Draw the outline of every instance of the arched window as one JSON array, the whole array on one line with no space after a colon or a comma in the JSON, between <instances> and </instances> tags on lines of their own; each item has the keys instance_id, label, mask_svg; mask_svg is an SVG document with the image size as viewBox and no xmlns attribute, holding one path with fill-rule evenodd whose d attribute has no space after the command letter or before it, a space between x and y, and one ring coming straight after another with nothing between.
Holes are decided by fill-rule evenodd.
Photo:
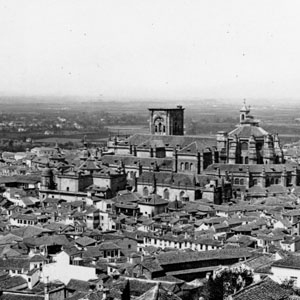
<instances>
[{"instance_id":1,"label":"arched window","mask_svg":"<svg viewBox=\"0 0 300 300\"><path fill-rule=\"evenodd\" d=\"M163 125L163 128L162 130L165 134L165 125Z\"/></svg>"},{"instance_id":2,"label":"arched window","mask_svg":"<svg viewBox=\"0 0 300 300\"><path fill-rule=\"evenodd\" d=\"M169 200L169 191L170 190L166 189L164 191L164 199Z\"/></svg>"},{"instance_id":3,"label":"arched window","mask_svg":"<svg viewBox=\"0 0 300 300\"><path fill-rule=\"evenodd\" d=\"M185 170L189 170L189 163L187 161L185 164Z\"/></svg>"},{"instance_id":4,"label":"arched window","mask_svg":"<svg viewBox=\"0 0 300 300\"><path fill-rule=\"evenodd\" d=\"M181 200L182 202L183 198L183 197L185 193L184 191L181 191L179 195L179 200Z\"/></svg>"},{"instance_id":5,"label":"arched window","mask_svg":"<svg viewBox=\"0 0 300 300\"><path fill-rule=\"evenodd\" d=\"M276 184L279 184L280 183L279 178L276 178L275 181Z\"/></svg>"},{"instance_id":6,"label":"arched window","mask_svg":"<svg viewBox=\"0 0 300 300\"><path fill-rule=\"evenodd\" d=\"M156 124L155 126L155 132L159 131L158 130L158 128Z\"/></svg>"},{"instance_id":7,"label":"arched window","mask_svg":"<svg viewBox=\"0 0 300 300\"><path fill-rule=\"evenodd\" d=\"M149 192L148 187L144 187L143 192L143 196L147 197L149 194Z\"/></svg>"},{"instance_id":8,"label":"arched window","mask_svg":"<svg viewBox=\"0 0 300 300\"><path fill-rule=\"evenodd\" d=\"M247 156L245 158L245 164L248 164L249 162L249 160Z\"/></svg>"},{"instance_id":9,"label":"arched window","mask_svg":"<svg viewBox=\"0 0 300 300\"><path fill-rule=\"evenodd\" d=\"M244 179L242 177L240 180L240 185L244 185Z\"/></svg>"},{"instance_id":10,"label":"arched window","mask_svg":"<svg viewBox=\"0 0 300 300\"><path fill-rule=\"evenodd\" d=\"M190 163L190 170L193 171L194 171L194 168L193 163Z\"/></svg>"},{"instance_id":11,"label":"arched window","mask_svg":"<svg viewBox=\"0 0 300 300\"><path fill-rule=\"evenodd\" d=\"M239 185L239 178L235 178L234 183L235 185Z\"/></svg>"},{"instance_id":12,"label":"arched window","mask_svg":"<svg viewBox=\"0 0 300 300\"><path fill-rule=\"evenodd\" d=\"M183 171L184 169L184 163L182 161L180 169Z\"/></svg>"},{"instance_id":13,"label":"arched window","mask_svg":"<svg viewBox=\"0 0 300 300\"><path fill-rule=\"evenodd\" d=\"M162 130L162 124L160 122L158 125L158 132L161 132Z\"/></svg>"},{"instance_id":14,"label":"arched window","mask_svg":"<svg viewBox=\"0 0 300 300\"><path fill-rule=\"evenodd\" d=\"M243 114L241 114L241 120L244 120L245 119L245 115Z\"/></svg>"}]
</instances>

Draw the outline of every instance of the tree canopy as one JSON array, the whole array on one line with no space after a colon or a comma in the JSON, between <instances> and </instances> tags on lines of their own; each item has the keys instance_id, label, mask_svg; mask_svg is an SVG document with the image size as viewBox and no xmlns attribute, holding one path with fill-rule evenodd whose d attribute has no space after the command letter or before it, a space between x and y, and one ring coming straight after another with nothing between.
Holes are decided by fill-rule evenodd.
<instances>
[{"instance_id":1,"label":"tree canopy","mask_svg":"<svg viewBox=\"0 0 300 300\"><path fill-rule=\"evenodd\" d=\"M203 296L205 300L222 300L229 296L233 294L242 288L249 285L253 282L253 275L252 271L246 268L240 267L236 267L238 268L233 268L229 269L229 268L224 269L219 272L213 277L211 276L208 280L204 288Z\"/></svg>"}]
</instances>

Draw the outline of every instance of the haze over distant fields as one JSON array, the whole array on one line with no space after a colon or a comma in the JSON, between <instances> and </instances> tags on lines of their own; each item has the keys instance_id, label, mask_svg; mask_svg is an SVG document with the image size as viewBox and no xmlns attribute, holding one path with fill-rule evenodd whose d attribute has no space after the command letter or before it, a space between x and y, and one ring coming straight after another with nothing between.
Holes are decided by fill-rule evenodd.
<instances>
[{"instance_id":1,"label":"haze over distant fields","mask_svg":"<svg viewBox=\"0 0 300 300\"><path fill-rule=\"evenodd\" d=\"M125 0L29 0L25 1L11 0L0 0L0 96L58 96L73 95L83 99L147 100L152 99L176 100L217 99L225 101L232 99L237 102L246 97L250 103L261 104L265 102L285 104L287 100L291 103L297 103L300 98L299 72L300 68L300 34L299 1L255 0L185 0Z\"/></svg>"}]
</instances>

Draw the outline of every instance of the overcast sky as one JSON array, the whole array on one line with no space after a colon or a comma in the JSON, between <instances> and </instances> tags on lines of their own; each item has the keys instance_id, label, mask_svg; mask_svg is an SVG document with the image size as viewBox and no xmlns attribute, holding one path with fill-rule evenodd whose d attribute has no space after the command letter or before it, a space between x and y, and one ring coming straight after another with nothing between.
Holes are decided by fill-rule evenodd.
<instances>
[{"instance_id":1,"label":"overcast sky","mask_svg":"<svg viewBox=\"0 0 300 300\"><path fill-rule=\"evenodd\" d=\"M263 98L275 99L300 98L300 1L228 0L192 0L188 1L168 0L81 0L0 0L0 95L62 95L94 96L104 99L116 98L120 99L141 98L174 99L220 98L250 99L254 101Z\"/></svg>"}]
</instances>

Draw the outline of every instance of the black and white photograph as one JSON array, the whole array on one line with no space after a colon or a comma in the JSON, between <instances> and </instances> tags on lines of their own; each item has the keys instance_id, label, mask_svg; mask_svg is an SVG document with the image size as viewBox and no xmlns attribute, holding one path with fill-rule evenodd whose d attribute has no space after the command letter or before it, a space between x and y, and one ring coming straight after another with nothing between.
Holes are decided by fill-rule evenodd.
<instances>
[{"instance_id":1,"label":"black and white photograph","mask_svg":"<svg viewBox=\"0 0 300 300\"><path fill-rule=\"evenodd\" d=\"M0 300L300 300L300 1L294 0L0 0Z\"/></svg>"}]
</instances>

